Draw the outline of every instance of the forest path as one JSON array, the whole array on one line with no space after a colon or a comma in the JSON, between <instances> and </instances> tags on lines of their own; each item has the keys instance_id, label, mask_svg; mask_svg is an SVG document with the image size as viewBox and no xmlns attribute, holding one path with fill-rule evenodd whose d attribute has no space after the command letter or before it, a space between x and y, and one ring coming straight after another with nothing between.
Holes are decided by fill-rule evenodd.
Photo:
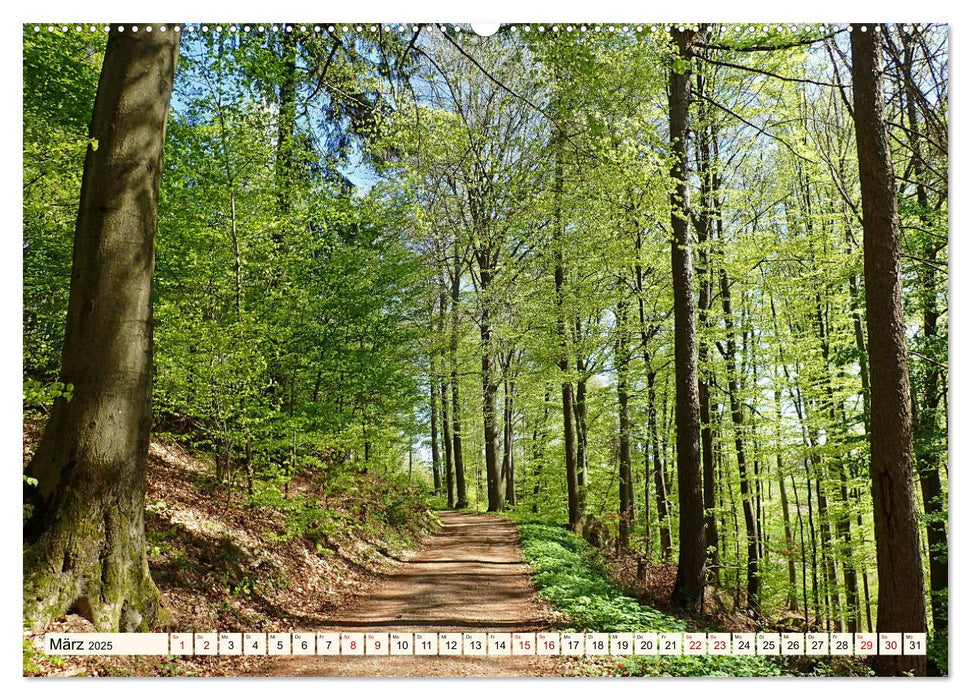
<instances>
[{"instance_id":1,"label":"forest path","mask_svg":"<svg viewBox=\"0 0 971 700\"><path fill-rule=\"evenodd\" d=\"M315 631L494 632L549 630L550 621L530 581L528 569L522 558L517 528L510 520L490 515L441 512L441 527L416 554L355 600L334 613ZM288 656L272 663L266 674L274 676L522 676L556 675L557 660L551 657L397 656Z\"/></svg>"}]
</instances>

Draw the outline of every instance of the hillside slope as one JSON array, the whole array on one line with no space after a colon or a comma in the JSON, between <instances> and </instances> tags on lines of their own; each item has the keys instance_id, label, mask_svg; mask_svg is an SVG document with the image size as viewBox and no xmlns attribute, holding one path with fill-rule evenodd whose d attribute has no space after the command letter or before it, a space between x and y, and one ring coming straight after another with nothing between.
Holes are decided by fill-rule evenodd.
<instances>
[{"instance_id":1,"label":"hillside slope","mask_svg":"<svg viewBox=\"0 0 971 700\"><path fill-rule=\"evenodd\" d=\"M435 526L435 518L418 490L399 478L372 473L342 474L340 494L329 488L326 479L305 472L294 475L285 494L280 484L255 481L252 495L243 487L229 488L214 481L211 461L193 455L176 442L154 438L149 449L146 502L146 527L150 568L172 618L163 629L170 631L283 631L316 629L324 617L393 566ZM77 657L53 660L32 651L47 631L94 631L89 621L70 613L42 628L24 631L24 675L218 675L257 672L265 660L251 658L129 659L118 657ZM42 430L36 423L26 423L24 429L25 462L30 456Z\"/></svg>"}]
</instances>

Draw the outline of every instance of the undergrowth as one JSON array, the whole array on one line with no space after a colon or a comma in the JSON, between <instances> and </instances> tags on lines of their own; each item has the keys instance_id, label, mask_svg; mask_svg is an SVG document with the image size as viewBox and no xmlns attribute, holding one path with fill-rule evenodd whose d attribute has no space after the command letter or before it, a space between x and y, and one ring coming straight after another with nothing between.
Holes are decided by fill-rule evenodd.
<instances>
[{"instance_id":1,"label":"undergrowth","mask_svg":"<svg viewBox=\"0 0 971 700\"><path fill-rule=\"evenodd\" d=\"M532 571L533 580L542 598L569 619L569 630L585 630L601 632L675 632L685 630L684 621L645 605L628 596L597 569L594 561L595 551L582 538L557 526L533 523L520 523L519 528L525 558ZM783 676L780 664L774 659L763 657L701 656L632 656L628 657L591 657L578 667L578 672L585 675L677 676Z\"/></svg>"}]
</instances>

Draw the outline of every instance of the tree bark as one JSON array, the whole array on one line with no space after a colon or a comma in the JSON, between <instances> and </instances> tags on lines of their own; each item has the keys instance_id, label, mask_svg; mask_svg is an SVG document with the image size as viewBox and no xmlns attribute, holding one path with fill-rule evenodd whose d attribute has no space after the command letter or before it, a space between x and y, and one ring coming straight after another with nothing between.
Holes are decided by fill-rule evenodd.
<instances>
[{"instance_id":1,"label":"tree bark","mask_svg":"<svg viewBox=\"0 0 971 700\"><path fill-rule=\"evenodd\" d=\"M441 408L442 432L442 439L444 450L444 466L447 508L455 508L455 480L453 458L452 422L448 396L448 383L445 379L443 371L443 377L436 385L439 392L439 397ZM438 328L441 336L444 331L445 316L447 304L447 297L443 286L439 299L439 319Z\"/></svg>"},{"instance_id":2,"label":"tree bark","mask_svg":"<svg viewBox=\"0 0 971 700\"><path fill-rule=\"evenodd\" d=\"M631 460L631 439L629 401L629 369L630 355L627 335L627 316L626 301L618 301L616 312L616 328L617 338L615 348L615 361L617 376L617 384L619 427L619 522L618 549L622 551L630 548L630 536L633 525L634 513Z\"/></svg>"},{"instance_id":3,"label":"tree bark","mask_svg":"<svg viewBox=\"0 0 971 700\"><path fill-rule=\"evenodd\" d=\"M539 499L543 486L543 450L541 446L547 442L547 429L550 406L550 396L547 390L543 400L543 413L542 420L532 429L532 456L534 467L534 473L533 502L531 508L532 513L538 513L539 507Z\"/></svg>"},{"instance_id":4,"label":"tree bark","mask_svg":"<svg viewBox=\"0 0 971 700\"><path fill-rule=\"evenodd\" d=\"M558 318L560 349L559 367L562 374L561 391L567 487L569 526L576 532L580 523L581 512L577 465L577 446L576 442L573 385L568 375L570 370L569 351L569 326L567 322L564 296L565 292L565 273L562 246L562 234L563 152L562 136L558 130L556 138L554 185L555 206L554 239L555 255L554 284Z\"/></svg>"},{"instance_id":5,"label":"tree bark","mask_svg":"<svg viewBox=\"0 0 971 700\"><path fill-rule=\"evenodd\" d=\"M588 468L587 405L586 401L587 391L586 366L584 360L578 356L576 363L578 375L574 397L574 416L576 427L576 457L579 509L581 514L585 511L587 496Z\"/></svg>"},{"instance_id":6,"label":"tree bark","mask_svg":"<svg viewBox=\"0 0 971 700\"><path fill-rule=\"evenodd\" d=\"M513 506L517 504L516 492L514 446L514 411L515 381L507 378L504 383L504 419L503 442L503 456L502 467L505 480L505 500L508 505Z\"/></svg>"},{"instance_id":7,"label":"tree bark","mask_svg":"<svg viewBox=\"0 0 971 700\"><path fill-rule=\"evenodd\" d=\"M444 470L447 508L455 508L455 480L453 458L453 442L451 428L451 416L448 399L448 388L447 383L443 381L439 385L443 429L442 434L442 439L444 450Z\"/></svg>"},{"instance_id":8,"label":"tree bark","mask_svg":"<svg viewBox=\"0 0 971 700\"><path fill-rule=\"evenodd\" d=\"M842 541L834 550L834 556L838 553L842 561L844 586L846 594L847 631L854 633L859 632L860 618L860 608L856 569L854 563L851 524L851 506L849 502L845 456L841 454L836 465L840 482L839 495L842 502L842 507L836 519L837 532ZM821 294L816 292L816 324L822 353L824 377L823 381L827 407L834 430L840 425L847 425L845 414L841 422L837 406L838 402L835 396L830 369L830 349L828 333L828 313L824 313L824 306Z\"/></svg>"},{"instance_id":9,"label":"tree bark","mask_svg":"<svg viewBox=\"0 0 971 700\"><path fill-rule=\"evenodd\" d=\"M24 530L24 620L44 622L71 610L87 618L101 631L147 630L157 622L162 612L160 594L150 576L145 549L144 522L145 473L151 422L153 330L152 293L158 192L166 124L179 43L177 32L123 33L111 26L89 131L92 142L86 155L75 235L70 295L60 381L74 386L71 402L59 397L28 473L39 482L26 496L33 510Z\"/></svg>"},{"instance_id":10,"label":"tree bark","mask_svg":"<svg viewBox=\"0 0 971 700\"><path fill-rule=\"evenodd\" d=\"M438 438L439 433L438 428L439 413L438 408L438 384L435 359L432 358L429 376L429 395L432 462L433 484L435 495L441 493L442 486L441 471L441 462Z\"/></svg>"},{"instance_id":11,"label":"tree bark","mask_svg":"<svg viewBox=\"0 0 971 700\"><path fill-rule=\"evenodd\" d=\"M459 307L461 276L462 267L458 251L458 240L453 243L453 266L451 282L451 322L450 345L452 418L453 458L455 473L456 495L455 508L460 509L468 508L468 504L462 445L462 428L458 365L459 321Z\"/></svg>"},{"instance_id":12,"label":"tree bark","mask_svg":"<svg viewBox=\"0 0 971 700\"><path fill-rule=\"evenodd\" d=\"M808 592L806 565L806 555L804 523L797 485L794 474L790 474L790 482L792 486L797 515L797 521L799 525L802 581L802 592L804 621L803 630L809 630L809 615Z\"/></svg>"},{"instance_id":13,"label":"tree bark","mask_svg":"<svg viewBox=\"0 0 971 700\"><path fill-rule=\"evenodd\" d=\"M851 43L854 115L860 176L864 237L864 278L872 398L871 471L879 593L877 619L878 632L926 632L923 573L913 481L912 419L902 298L900 225L884 113L882 34L873 24L852 26ZM920 676L926 674L926 656L877 656L878 672L893 676L909 670Z\"/></svg>"},{"instance_id":14,"label":"tree bark","mask_svg":"<svg viewBox=\"0 0 971 700\"><path fill-rule=\"evenodd\" d=\"M497 451L496 400L498 386L495 379L494 363L493 332L491 313L487 306L489 301L485 301L480 322L480 365L481 369L483 430L488 503L488 512L494 512L503 510L500 468ZM481 289L483 297L487 297L492 280L492 256L488 252L479 256Z\"/></svg>"},{"instance_id":15,"label":"tree bark","mask_svg":"<svg viewBox=\"0 0 971 700\"><path fill-rule=\"evenodd\" d=\"M781 389L775 388L774 394L777 417L777 438L778 444L776 451L777 482L779 487L786 547L786 556L788 572L788 586L786 596L786 607L790 610L798 609L797 592L797 582L795 562L795 549L789 502L785 482L782 447L783 447ZM805 576L805 561L803 556L803 575Z\"/></svg>"},{"instance_id":16,"label":"tree bark","mask_svg":"<svg viewBox=\"0 0 971 700\"><path fill-rule=\"evenodd\" d=\"M650 459L653 464L653 476L655 489L655 497L658 514L659 532L662 560L670 561L672 554L672 544L667 493L661 456L661 446L658 434L655 385L656 381L656 372L649 371L647 378L648 390L648 426L651 451L650 458L645 457L646 461Z\"/></svg>"},{"instance_id":17,"label":"tree bark","mask_svg":"<svg viewBox=\"0 0 971 700\"><path fill-rule=\"evenodd\" d=\"M671 67L669 97L670 138L674 161L670 173L675 186L670 198L673 236L671 250L674 297L677 455L678 491L680 508L678 567L672 597L674 605L692 613L701 614L704 602L706 554L702 481L699 449L700 429L698 386L698 363L695 320L695 304L689 230L690 212L688 173L688 155L690 87L691 75L690 64L696 32L690 29L681 30L672 26L671 35L678 52L678 60Z\"/></svg>"},{"instance_id":18,"label":"tree bark","mask_svg":"<svg viewBox=\"0 0 971 700\"><path fill-rule=\"evenodd\" d=\"M722 268L719 275L723 311L725 316L726 342L725 359L728 377L728 397L733 429L733 433L746 535L746 603L749 614L758 618L760 587L756 502L748 469L747 457L744 442L744 417L742 411L736 354L736 341L730 288L726 271Z\"/></svg>"},{"instance_id":19,"label":"tree bark","mask_svg":"<svg viewBox=\"0 0 971 700\"><path fill-rule=\"evenodd\" d=\"M712 325L709 316L712 294L712 272L709 265L709 246L714 237L715 220L720 221L721 205L717 191L720 187L720 177L716 171L717 141L705 100L701 99L698 104L700 125L696 152L701 190L701 206L695 219L698 242L698 273L699 277L698 314L702 333ZM716 489L713 455L713 442L711 424L711 396L710 344L703 336L698 343L699 379L699 397L706 548L709 577L717 583L719 576L719 565L717 523L715 515ZM699 73L697 77L698 92L703 98L707 92L707 80Z\"/></svg>"},{"instance_id":20,"label":"tree bark","mask_svg":"<svg viewBox=\"0 0 971 700\"><path fill-rule=\"evenodd\" d=\"M651 341L661 329L660 323L648 322L644 291L644 271L642 261L642 252L643 242L641 232L638 228L634 237L636 258L634 269L638 303L641 351L647 375L648 431L644 456L645 462L645 529L646 537L645 550L647 558L651 556L650 535L650 485L653 477L655 485L655 495L662 560L668 561L671 557L672 542L668 522L668 505L660 454L660 446L657 427L655 382L657 373L653 368Z\"/></svg>"}]
</instances>

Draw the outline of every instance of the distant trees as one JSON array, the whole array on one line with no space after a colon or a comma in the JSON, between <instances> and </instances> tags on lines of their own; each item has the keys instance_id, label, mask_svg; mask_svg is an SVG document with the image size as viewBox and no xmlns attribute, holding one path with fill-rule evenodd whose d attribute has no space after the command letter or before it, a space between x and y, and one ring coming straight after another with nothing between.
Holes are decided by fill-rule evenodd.
<instances>
[{"instance_id":1,"label":"distant trees","mask_svg":"<svg viewBox=\"0 0 971 700\"><path fill-rule=\"evenodd\" d=\"M895 101L896 110L884 120L894 123L895 137L908 146L898 149L896 167L901 163L912 171L910 181L902 183L907 195L900 203L903 208L901 228L916 238L919 261L917 294L920 310L921 331L908 358L914 402L914 456L920 487L926 543L934 636L938 643L946 646L948 626L948 545L945 482L941 474L942 455L946 447L946 417L941 410L946 404L947 367L946 316L942 303L946 298L946 239L943 235L946 219L948 183L945 168L948 139L946 113L947 73L936 68L933 58L941 52L940 41L930 26L900 24L890 28L883 42L890 60L885 79L902 98Z\"/></svg>"},{"instance_id":2,"label":"distant trees","mask_svg":"<svg viewBox=\"0 0 971 700\"><path fill-rule=\"evenodd\" d=\"M452 267L463 291L456 380L467 398L452 413L472 417L498 398L461 377L483 376L481 326L485 302L503 300L490 308L490 371L505 367L500 348L521 350L513 408L502 412L503 441L519 447L513 494L537 513L547 511L602 543L604 516L624 550L642 533L650 557L679 557L674 602L692 612L703 610L706 582L734 589L736 604L760 619L785 606L808 629L873 629L872 540L868 536L868 473L872 372L858 280L860 213L849 116L833 78L821 76L806 57L827 57L835 39L810 29L800 36L748 35L719 26L673 27L668 38L624 47L606 33L575 42L524 36L545 87L526 93L499 55L476 40L422 44L428 52L428 76L447 70L451 88L435 105L458 116L448 132L451 166L431 147L423 111L403 133L421 133L427 155L453 176L461 172L455 148L479 168L433 197L470 255ZM523 132L544 136L546 160L520 159L545 185L545 196L533 195L524 178L502 191L491 184L509 177L504 169L485 179L479 139L491 128L451 104L464 94L462 81L490 85L494 107L522 117L522 132L507 130L510 144ZM484 257L482 246L496 242L470 217L484 193L532 199L532 207L487 210L507 238ZM465 445L465 458L481 469L496 501L488 434ZM482 270L501 272L502 284L483 295ZM639 64L638 75L613 70L613 56ZM941 502L930 471L927 482L932 504ZM464 75L449 62L473 58ZM636 453L643 455L645 470L631 469ZM479 334L475 354L468 345L471 331ZM925 393L938 395L931 372ZM610 85L609 99L590 85ZM474 389L484 397L484 405L467 396ZM935 70L929 48L925 70Z\"/></svg>"}]
</instances>

